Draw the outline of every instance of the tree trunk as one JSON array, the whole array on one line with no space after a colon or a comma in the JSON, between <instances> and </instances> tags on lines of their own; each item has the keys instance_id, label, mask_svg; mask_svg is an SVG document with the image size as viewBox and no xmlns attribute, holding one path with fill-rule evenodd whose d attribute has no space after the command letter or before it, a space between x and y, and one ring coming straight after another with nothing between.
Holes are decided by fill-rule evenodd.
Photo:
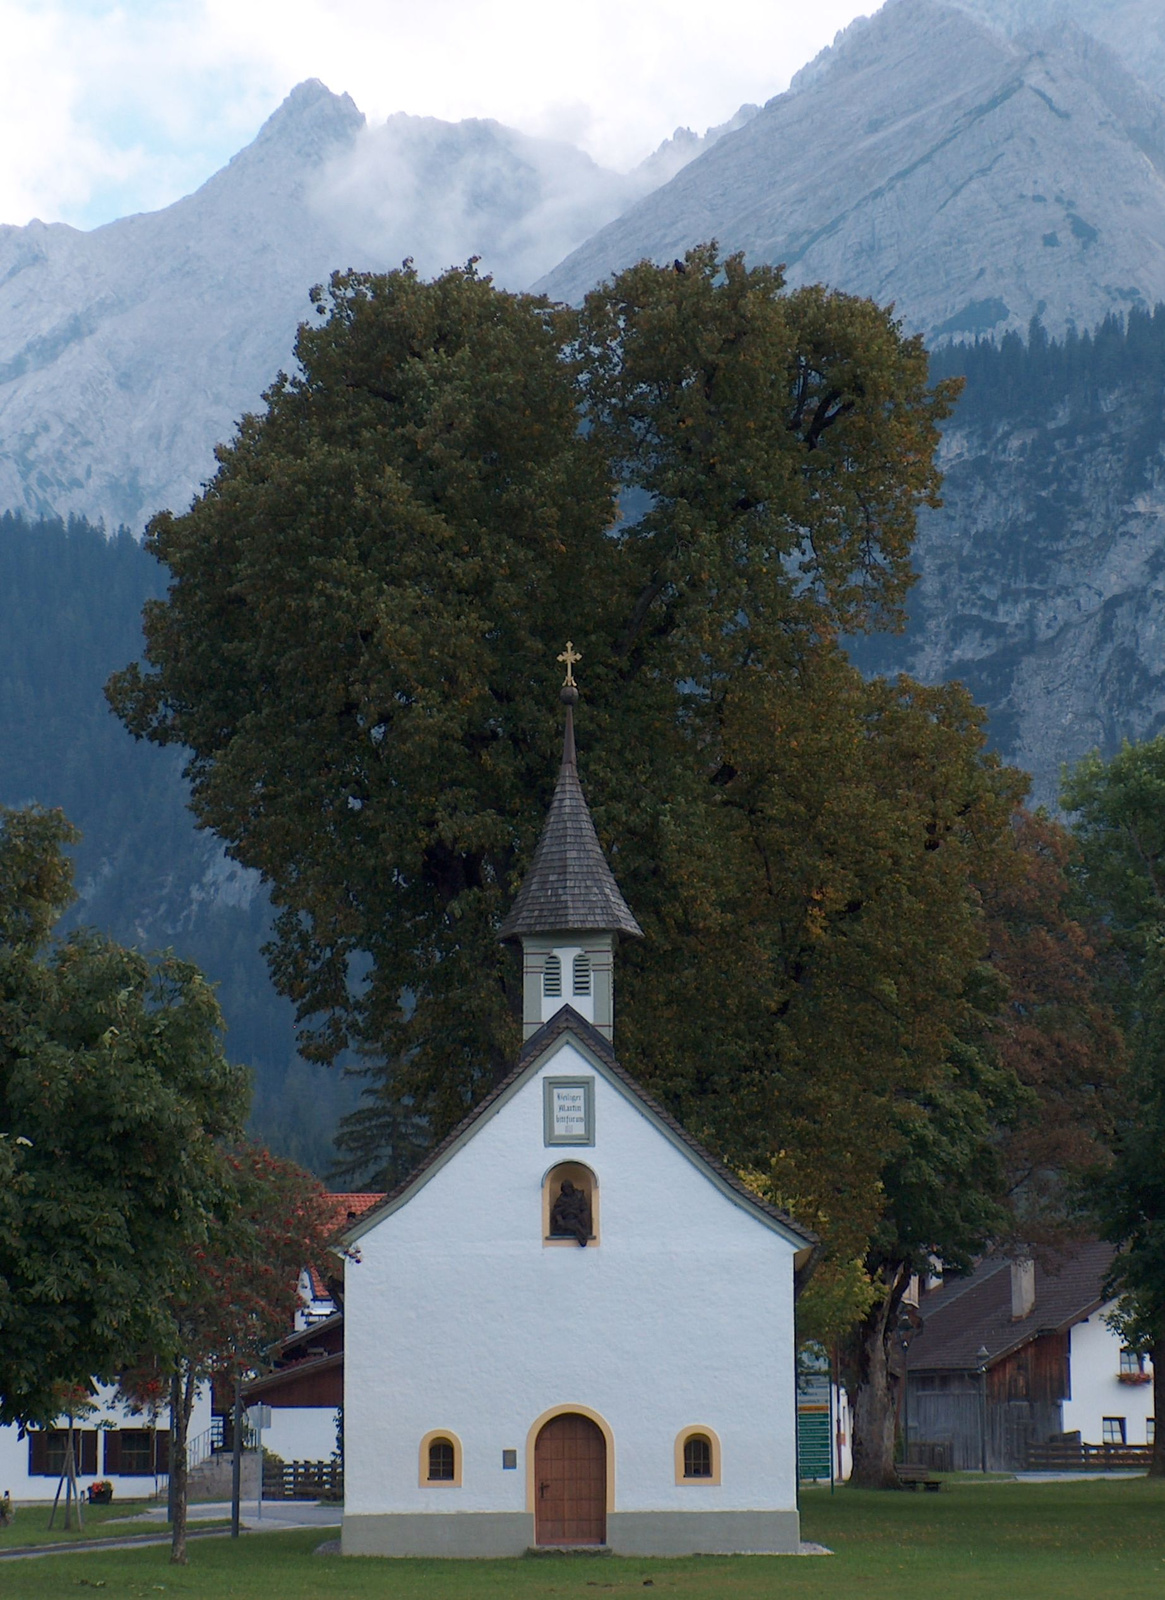
<instances>
[{"instance_id":1,"label":"tree trunk","mask_svg":"<svg viewBox=\"0 0 1165 1600\"><path fill-rule=\"evenodd\" d=\"M894 1468L894 1456L899 1378L890 1366L890 1342L897 1323L903 1295L911 1280L907 1266L885 1268L882 1277L888 1292L871 1310L858 1329L858 1381L854 1400L851 1484L860 1488L900 1489L901 1485Z\"/></svg>"},{"instance_id":2,"label":"tree trunk","mask_svg":"<svg viewBox=\"0 0 1165 1600\"><path fill-rule=\"evenodd\" d=\"M1154 1343L1151 1350L1153 1375L1154 1445L1149 1470L1149 1476L1165 1477L1165 1335Z\"/></svg>"},{"instance_id":3,"label":"tree trunk","mask_svg":"<svg viewBox=\"0 0 1165 1600\"><path fill-rule=\"evenodd\" d=\"M189 1426L196 1390L196 1380L192 1369L181 1362L171 1378L170 1420L170 1471L172 1519L172 1540L170 1560L172 1564L186 1564L187 1508L188 1474L187 1447Z\"/></svg>"}]
</instances>

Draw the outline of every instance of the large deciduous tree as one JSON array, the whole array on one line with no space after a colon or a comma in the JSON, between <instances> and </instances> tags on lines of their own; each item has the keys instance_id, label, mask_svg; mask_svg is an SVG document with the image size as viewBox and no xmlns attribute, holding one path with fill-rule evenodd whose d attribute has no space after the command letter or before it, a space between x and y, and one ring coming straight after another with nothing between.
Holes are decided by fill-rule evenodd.
<instances>
[{"instance_id":1,"label":"large deciduous tree","mask_svg":"<svg viewBox=\"0 0 1165 1600\"><path fill-rule=\"evenodd\" d=\"M54 1412L60 1384L88 1386L92 1378L113 1379L135 1350L172 1348L173 1327L166 1309L167 1291L192 1250L200 1246L225 1190L220 1141L239 1135L247 1101L246 1075L221 1053L221 1019L212 991L194 967L169 957L150 959L86 931L53 944L52 927L73 896L65 847L76 836L60 812L0 810L0 1422L28 1422Z\"/></svg>"},{"instance_id":2,"label":"large deciduous tree","mask_svg":"<svg viewBox=\"0 0 1165 1600\"><path fill-rule=\"evenodd\" d=\"M537 838L556 763L555 657L569 633L585 656L585 767L594 815L628 897L651 935L627 972L622 1013L629 1037L673 951L656 933L676 921L690 874L707 869L701 892L719 893L721 845L751 874L764 868L725 799L730 773L753 770L736 750L752 683L763 683L775 715L751 717L755 735L780 747L780 699L798 696L802 661L821 661L821 676L850 683L834 635L898 615L917 503L936 496L933 451L951 393L928 391L925 351L871 303L814 289L785 294L778 272L694 250L680 272L639 265L589 296L580 313L497 291L469 267L424 284L411 272L337 276L296 346L300 375L279 380L221 457L218 475L185 516L155 518L149 544L174 575L167 600L146 608L147 666L117 675L110 698L133 732L187 747L195 813L270 882L279 914L271 959L276 984L299 1004L305 1050L327 1060L352 1043L368 1054L371 1096L346 1136L354 1170L408 1164L410 1136L437 1137L504 1071L518 1042L519 971L495 935ZM686 1001L693 1018L707 1002L694 985Z\"/></svg>"},{"instance_id":3,"label":"large deciduous tree","mask_svg":"<svg viewBox=\"0 0 1165 1600\"><path fill-rule=\"evenodd\" d=\"M1081 848L1080 886L1096 914L1104 918L1110 937L1106 968L1109 992L1125 1026L1129 1045L1129 1071L1123 1109L1117 1125L1113 1162L1094 1173L1090 1196L1104 1236L1119 1247L1110 1285L1119 1295L1116 1322L1131 1348L1149 1352L1153 1361L1155 1432L1151 1474L1165 1477L1165 736L1136 745L1127 744L1107 763L1096 752L1077 765L1065 786L1063 800L1072 813Z\"/></svg>"}]
</instances>

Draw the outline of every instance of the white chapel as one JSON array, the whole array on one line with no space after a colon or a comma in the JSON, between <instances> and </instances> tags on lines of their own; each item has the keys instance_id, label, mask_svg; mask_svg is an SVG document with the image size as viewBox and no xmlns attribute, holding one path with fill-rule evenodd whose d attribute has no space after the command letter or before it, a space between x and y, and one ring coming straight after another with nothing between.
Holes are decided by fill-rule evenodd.
<instances>
[{"instance_id":1,"label":"white chapel","mask_svg":"<svg viewBox=\"0 0 1165 1600\"><path fill-rule=\"evenodd\" d=\"M520 943L524 966L524 1045L512 1072L407 1181L352 1225L345 1295L345 1555L511 1557L534 1547L604 1546L622 1555L797 1551L794 1274L814 1246L814 1237L758 1198L698 1146L619 1064L613 1048L616 940L641 935L601 851L577 776L573 724L577 696L568 659L563 760L547 823L501 937Z\"/></svg>"}]
</instances>

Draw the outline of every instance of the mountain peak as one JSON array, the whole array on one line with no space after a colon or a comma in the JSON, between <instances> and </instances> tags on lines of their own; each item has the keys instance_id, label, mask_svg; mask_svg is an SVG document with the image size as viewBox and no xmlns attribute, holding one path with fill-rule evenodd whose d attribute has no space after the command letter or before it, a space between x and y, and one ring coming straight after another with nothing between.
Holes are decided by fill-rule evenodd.
<instances>
[{"instance_id":1,"label":"mountain peak","mask_svg":"<svg viewBox=\"0 0 1165 1600\"><path fill-rule=\"evenodd\" d=\"M334 94L320 79L312 78L297 84L263 124L253 143L233 159L237 161L251 152L278 147L301 160L316 161L331 154L336 146L349 143L365 127L365 117L348 94Z\"/></svg>"}]
</instances>

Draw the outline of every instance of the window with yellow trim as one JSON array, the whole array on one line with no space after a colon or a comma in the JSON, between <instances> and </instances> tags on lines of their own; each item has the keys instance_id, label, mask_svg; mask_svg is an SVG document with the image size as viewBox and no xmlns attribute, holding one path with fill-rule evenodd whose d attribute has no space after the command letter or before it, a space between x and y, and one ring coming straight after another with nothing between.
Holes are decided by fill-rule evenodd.
<instances>
[{"instance_id":1,"label":"window with yellow trim","mask_svg":"<svg viewBox=\"0 0 1165 1600\"><path fill-rule=\"evenodd\" d=\"M720 1443L714 1431L706 1427L694 1426L683 1429L677 1436L675 1444L675 1475L677 1484L701 1485L720 1485Z\"/></svg>"},{"instance_id":2,"label":"window with yellow trim","mask_svg":"<svg viewBox=\"0 0 1165 1600\"><path fill-rule=\"evenodd\" d=\"M419 1478L421 1486L459 1486L461 1482L462 1466L462 1454L460 1442L456 1435L447 1430L434 1430L423 1437L420 1447Z\"/></svg>"}]
</instances>

